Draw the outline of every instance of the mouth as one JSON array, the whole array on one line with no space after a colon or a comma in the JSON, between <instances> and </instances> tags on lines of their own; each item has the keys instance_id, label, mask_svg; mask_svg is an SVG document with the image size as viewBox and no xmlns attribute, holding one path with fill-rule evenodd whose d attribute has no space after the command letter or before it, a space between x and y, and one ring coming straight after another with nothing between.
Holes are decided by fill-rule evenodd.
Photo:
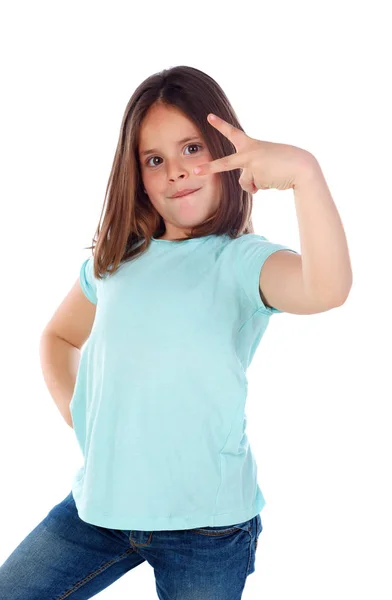
<instances>
[{"instance_id":1,"label":"mouth","mask_svg":"<svg viewBox=\"0 0 392 600\"><path fill-rule=\"evenodd\" d=\"M202 188L198 188L193 190L187 191L185 190L184 192L180 194L176 194L170 198L176 199L175 198L183 197L188 196L189 196L200 190Z\"/></svg>"}]
</instances>

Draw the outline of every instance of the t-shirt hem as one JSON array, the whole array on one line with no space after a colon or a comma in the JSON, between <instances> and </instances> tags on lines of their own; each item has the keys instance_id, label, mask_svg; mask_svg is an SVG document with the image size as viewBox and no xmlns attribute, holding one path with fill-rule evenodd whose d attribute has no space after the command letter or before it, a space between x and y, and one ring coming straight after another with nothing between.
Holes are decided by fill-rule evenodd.
<instances>
[{"instance_id":1,"label":"t-shirt hem","mask_svg":"<svg viewBox=\"0 0 392 600\"><path fill-rule=\"evenodd\" d=\"M80 519L90 524L111 529L148 531L169 530L182 530L195 528L221 526L230 526L247 521L260 513L266 503L261 494L256 501L249 509L217 514L206 517L198 516L186 517L142 517L130 519L129 515L113 517L109 515L105 515L96 511L89 507L78 506L78 503L73 494Z\"/></svg>"}]
</instances>

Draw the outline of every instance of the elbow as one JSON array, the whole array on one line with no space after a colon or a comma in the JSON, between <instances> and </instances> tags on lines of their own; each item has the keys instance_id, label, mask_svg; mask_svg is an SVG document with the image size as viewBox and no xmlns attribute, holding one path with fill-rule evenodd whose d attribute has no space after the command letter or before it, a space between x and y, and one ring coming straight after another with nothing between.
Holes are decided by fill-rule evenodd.
<instances>
[{"instance_id":1,"label":"elbow","mask_svg":"<svg viewBox=\"0 0 392 600\"><path fill-rule=\"evenodd\" d=\"M352 285L350 283L350 287L345 292L338 295L334 298L333 304L333 308L342 306L347 300L349 296L351 289Z\"/></svg>"}]
</instances>

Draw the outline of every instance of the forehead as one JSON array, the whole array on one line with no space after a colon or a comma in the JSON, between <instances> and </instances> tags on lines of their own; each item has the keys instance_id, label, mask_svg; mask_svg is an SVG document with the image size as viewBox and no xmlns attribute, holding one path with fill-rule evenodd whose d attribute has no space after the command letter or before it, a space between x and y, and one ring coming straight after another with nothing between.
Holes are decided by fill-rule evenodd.
<instances>
[{"instance_id":1,"label":"forehead","mask_svg":"<svg viewBox=\"0 0 392 600\"><path fill-rule=\"evenodd\" d=\"M178 143L186 138L198 137L200 133L196 125L190 118L175 107L169 107L158 105L154 105L147 113L144 118L140 128L139 139L139 152L145 152L150 148L167 143Z\"/></svg>"}]
</instances>

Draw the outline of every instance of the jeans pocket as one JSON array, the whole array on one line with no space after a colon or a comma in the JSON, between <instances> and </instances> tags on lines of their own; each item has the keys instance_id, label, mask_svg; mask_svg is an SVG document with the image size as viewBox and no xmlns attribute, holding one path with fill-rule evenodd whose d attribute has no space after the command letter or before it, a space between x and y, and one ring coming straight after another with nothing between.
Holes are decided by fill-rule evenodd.
<instances>
[{"instance_id":1,"label":"jeans pocket","mask_svg":"<svg viewBox=\"0 0 392 600\"><path fill-rule=\"evenodd\" d=\"M231 525L219 526L211 526L200 528L195 528L191 530L192 532L204 535L218 536L227 534L232 533L239 530L250 531L253 519L246 520L247 521Z\"/></svg>"}]
</instances>

